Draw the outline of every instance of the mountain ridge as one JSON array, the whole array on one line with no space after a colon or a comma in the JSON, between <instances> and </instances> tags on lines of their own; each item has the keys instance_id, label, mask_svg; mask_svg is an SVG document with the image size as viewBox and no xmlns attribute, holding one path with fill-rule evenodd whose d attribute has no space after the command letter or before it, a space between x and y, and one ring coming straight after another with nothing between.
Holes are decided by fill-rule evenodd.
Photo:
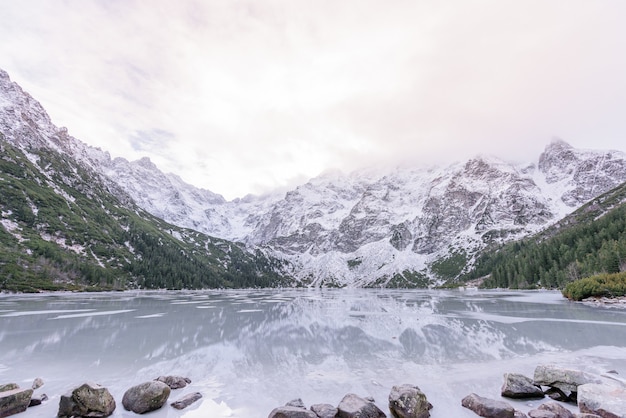
<instances>
[{"instance_id":1,"label":"mountain ridge","mask_svg":"<svg viewBox=\"0 0 626 418\"><path fill-rule=\"evenodd\" d=\"M21 148L48 145L100 174L110 193L129 205L134 204L154 216L181 228L188 228L220 239L242 243L251 251L260 250L288 264L298 286L421 286L453 279L469 269L478 254L488 246L527 236L547 227L589 200L626 181L626 154L620 151L580 150L557 138L549 143L535 162L515 165L490 155L478 155L466 161L429 167L400 166L389 169L366 169L346 174L336 171L327 172L288 191L227 201L220 195L188 184L175 174L165 174L147 158L130 162L123 158L111 159L109 153L89 146L70 136L65 128L56 128L38 103L0 71L0 103L14 103L0 111L0 125Z\"/></svg>"},{"instance_id":2,"label":"mountain ridge","mask_svg":"<svg viewBox=\"0 0 626 418\"><path fill-rule=\"evenodd\" d=\"M108 154L88 146L68 135L66 129L54 127L43 108L4 73L0 73L0 243L0 291L83 290L106 290L136 288L266 287L283 285L288 282L284 264L258 249L247 249L245 245L211 237L196 231L177 227L153 216L140 208L124 190L98 170L111 161Z\"/></svg>"}]
</instances>

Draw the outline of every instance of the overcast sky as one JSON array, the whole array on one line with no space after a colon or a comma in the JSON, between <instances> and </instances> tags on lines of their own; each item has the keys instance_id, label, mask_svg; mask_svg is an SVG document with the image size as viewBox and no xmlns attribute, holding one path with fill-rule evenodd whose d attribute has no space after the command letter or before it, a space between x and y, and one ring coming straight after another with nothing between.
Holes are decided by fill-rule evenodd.
<instances>
[{"instance_id":1,"label":"overcast sky","mask_svg":"<svg viewBox=\"0 0 626 418\"><path fill-rule=\"evenodd\" d=\"M626 1L583 0L447 1L289 0L0 0L0 67L43 105L57 125L67 127L72 135L85 142L131 160L147 156L164 171L179 174L185 181L231 198L301 183L329 169L349 170L377 163L452 161L481 153L521 162L534 160L553 137L560 137L576 147L626 150Z\"/></svg>"}]
</instances>

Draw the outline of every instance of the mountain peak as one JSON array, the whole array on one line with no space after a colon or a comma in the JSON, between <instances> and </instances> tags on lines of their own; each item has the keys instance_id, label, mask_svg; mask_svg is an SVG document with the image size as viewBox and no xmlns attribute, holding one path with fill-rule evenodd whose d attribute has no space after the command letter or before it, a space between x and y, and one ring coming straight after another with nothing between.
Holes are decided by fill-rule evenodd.
<instances>
[{"instance_id":1,"label":"mountain peak","mask_svg":"<svg viewBox=\"0 0 626 418\"><path fill-rule=\"evenodd\" d=\"M545 151L554 150L560 150L573 149L573 148L569 143L562 139L558 137L553 137L551 141L546 147Z\"/></svg>"}]
</instances>

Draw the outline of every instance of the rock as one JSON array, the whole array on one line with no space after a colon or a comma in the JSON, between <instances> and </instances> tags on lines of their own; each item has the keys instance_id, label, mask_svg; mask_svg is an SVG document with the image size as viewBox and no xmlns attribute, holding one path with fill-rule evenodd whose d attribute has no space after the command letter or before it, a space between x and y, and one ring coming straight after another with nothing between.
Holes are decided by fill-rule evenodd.
<instances>
[{"instance_id":1,"label":"rock","mask_svg":"<svg viewBox=\"0 0 626 418\"><path fill-rule=\"evenodd\" d=\"M501 391L501 395L505 397L520 399L521 398L543 398L544 394L540 386L535 384L533 380L521 374L507 373L504 376L504 382Z\"/></svg>"},{"instance_id":2,"label":"rock","mask_svg":"<svg viewBox=\"0 0 626 418\"><path fill-rule=\"evenodd\" d=\"M162 408L170 394L171 390L169 386L164 382L153 380L155 381L146 382L132 387L125 392L122 400L122 404L126 410L132 411L136 413L141 414Z\"/></svg>"},{"instance_id":3,"label":"rock","mask_svg":"<svg viewBox=\"0 0 626 418\"><path fill-rule=\"evenodd\" d=\"M337 418L384 418L386 417L385 413L381 410L373 403L354 394L346 394L339 404Z\"/></svg>"},{"instance_id":4,"label":"rock","mask_svg":"<svg viewBox=\"0 0 626 418\"><path fill-rule=\"evenodd\" d=\"M43 386L44 384L44 383L42 379L38 377L39 378L35 378L32 385L32 389L35 390Z\"/></svg>"},{"instance_id":5,"label":"rock","mask_svg":"<svg viewBox=\"0 0 626 418\"><path fill-rule=\"evenodd\" d=\"M19 385L18 385L15 383L10 383L6 384L0 385L0 392L10 391L15 389L19 389Z\"/></svg>"},{"instance_id":6,"label":"rock","mask_svg":"<svg viewBox=\"0 0 626 418\"><path fill-rule=\"evenodd\" d=\"M328 404L315 404L310 407L311 411L315 413L318 418L335 418L338 412L338 409L332 405Z\"/></svg>"},{"instance_id":7,"label":"rock","mask_svg":"<svg viewBox=\"0 0 626 418\"><path fill-rule=\"evenodd\" d=\"M558 388L567 394L573 392L577 392L577 386L588 383L601 383L599 379L592 375L576 370L562 368L552 365L540 365L536 367L534 374L534 379L535 383L540 385Z\"/></svg>"},{"instance_id":8,"label":"rock","mask_svg":"<svg viewBox=\"0 0 626 418\"><path fill-rule=\"evenodd\" d=\"M576 415L575 413L575 418L603 418L598 415L589 413L577 413Z\"/></svg>"},{"instance_id":9,"label":"rock","mask_svg":"<svg viewBox=\"0 0 626 418\"><path fill-rule=\"evenodd\" d=\"M549 402L541 405L536 409L529 411L528 415L532 418L575 418L574 414L561 405L555 402Z\"/></svg>"},{"instance_id":10,"label":"rock","mask_svg":"<svg viewBox=\"0 0 626 418\"><path fill-rule=\"evenodd\" d=\"M393 386L389 396L389 408L393 417L398 418L428 418L430 415L430 410L432 406L428 401L425 394L420 389L418 386L407 384L397 386Z\"/></svg>"},{"instance_id":11,"label":"rock","mask_svg":"<svg viewBox=\"0 0 626 418\"><path fill-rule=\"evenodd\" d=\"M168 385L173 390L186 387L192 381L188 378L179 376L159 376L156 380L164 383Z\"/></svg>"},{"instance_id":12,"label":"rock","mask_svg":"<svg viewBox=\"0 0 626 418\"><path fill-rule=\"evenodd\" d=\"M71 393L61 396L59 406L58 417L91 417L100 418L110 416L116 408L116 404L114 398L106 388L94 383L86 383L74 389Z\"/></svg>"},{"instance_id":13,"label":"rock","mask_svg":"<svg viewBox=\"0 0 626 418\"><path fill-rule=\"evenodd\" d=\"M170 405L176 409L180 410L185 408L202 398L202 394L198 392L194 392L186 395L172 403Z\"/></svg>"},{"instance_id":14,"label":"rock","mask_svg":"<svg viewBox=\"0 0 626 418\"><path fill-rule=\"evenodd\" d=\"M2 387L8 389L0 392L0 418L5 417L25 411L28 407L33 393L33 389L21 389L15 384L2 385Z\"/></svg>"},{"instance_id":15,"label":"rock","mask_svg":"<svg viewBox=\"0 0 626 418\"><path fill-rule=\"evenodd\" d=\"M518 410L515 410L514 415L515 418L529 418L524 413Z\"/></svg>"},{"instance_id":16,"label":"rock","mask_svg":"<svg viewBox=\"0 0 626 418\"><path fill-rule=\"evenodd\" d=\"M578 406L581 412L586 413L590 413L598 415L604 418L626 418L626 389L622 387L591 383L578 386Z\"/></svg>"},{"instance_id":17,"label":"rock","mask_svg":"<svg viewBox=\"0 0 626 418\"><path fill-rule=\"evenodd\" d=\"M472 393L464 398L461 403L463 407L470 409L478 415L487 418L514 418L515 414L514 408L508 403L482 397L474 393Z\"/></svg>"},{"instance_id":18,"label":"rock","mask_svg":"<svg viewBox=\"0 0 626 418\"><path fill-rule=\"evenodd\" d=\"M43 395L36 396L32 396L30 402L29 407L37 406L42 404L42 402L44 402L48 400L48 398L46 394L41 394Z\"/></svg>"},{"instance_id":19,"label":"rock","mask_svg":"<svg viewBox=\"0 0 626 418\"><path fill-rule=\"evenodd\" d=\"M302 400L303 399L297 398L299 399L295 399L288 402L285 406L291 406L306 409L306 407Z\"/></svg>"},{"instance_id":20,"label":"rock","mask_svg":"<svg viewBox=\"0 0 626 418\"><path fill-rule=\"evenodd\" d=\"M284 406L273 409L267 418L318 418L316 414L312 411L303 408L291 406Z\"/></svg>"},{"instance_id":21,"label":"rock","mask_svg":"<svg viewBox=\"0 0 626 418\"><path fill-rule=\"evenodd\" d=\"M549 389L545 391L545 394L552 399L557 401L566 402L575 402L575 398L573 396L571 397L566 394L561 390L557 388L549 388ZM574 394L574 392L571 393Z\"/></svg>"}]
</instances>

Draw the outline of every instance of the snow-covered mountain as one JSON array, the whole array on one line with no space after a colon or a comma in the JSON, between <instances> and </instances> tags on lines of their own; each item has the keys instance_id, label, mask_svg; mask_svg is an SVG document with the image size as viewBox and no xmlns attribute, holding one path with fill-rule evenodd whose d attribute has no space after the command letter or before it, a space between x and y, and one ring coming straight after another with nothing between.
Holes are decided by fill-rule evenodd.
<instances>
[{"instance_id":1,"label":"snow-covered mountain","mask_svg":"<svg viewBox=\"0 0 626 418\"><path fill-rule=\"evenodd\" d=\"M561 140L553 140L535 162L522 165L509 163L494 157L478 156L468 161L439 167L398 167L388 170L366 170L345 174L337 172L326 173L286 193L257 197L252 196L228 202L219 196L184 183L174 175L165 175L147 161L116 163L107 169L107 174L146 210L175 224L191 228L216 236L270 249L273 254L291 262L295 277L307 284L366 286L371 285L406 285L432 277L449 278L473 260L474 255L491 243L517 239L545 228L594 197L626 181L626 154L619 151L577 150Z\"/></svg>"},{"instance_id":2,"label":"snow-covered mountain","mask_svg":"<svg viewBox=\"0 0 626 418\"><path fill-rule=\"evenodd\" d=\"M364 170L351 173L328 172L288 192L226 201L222 196L187 184L176 175L163 173L147 158L131 162L121 158L111 159L107 152L91 147L68 135L67 130L53 125L41 105L25 93L0 70L0 101L10 102L11 106L0 105L0 127L8 138L25 150L42 141L107 177L110 191L123 199L131 199L144 210L175 225L193 229L215 237L243 242L250 247L259 247L291 264L293 274L302 284L363 286L374 285L410 285L434 278L449 278L458 274L487 245L523 237L554 223L587 201L626 181L626 154L619 151L577 150L561 140L552 141L536 161L524 165L514 164L489 156L481 156L444 166L420 167L403 166L387 170Z\"/></svg>"}]
</instances>

